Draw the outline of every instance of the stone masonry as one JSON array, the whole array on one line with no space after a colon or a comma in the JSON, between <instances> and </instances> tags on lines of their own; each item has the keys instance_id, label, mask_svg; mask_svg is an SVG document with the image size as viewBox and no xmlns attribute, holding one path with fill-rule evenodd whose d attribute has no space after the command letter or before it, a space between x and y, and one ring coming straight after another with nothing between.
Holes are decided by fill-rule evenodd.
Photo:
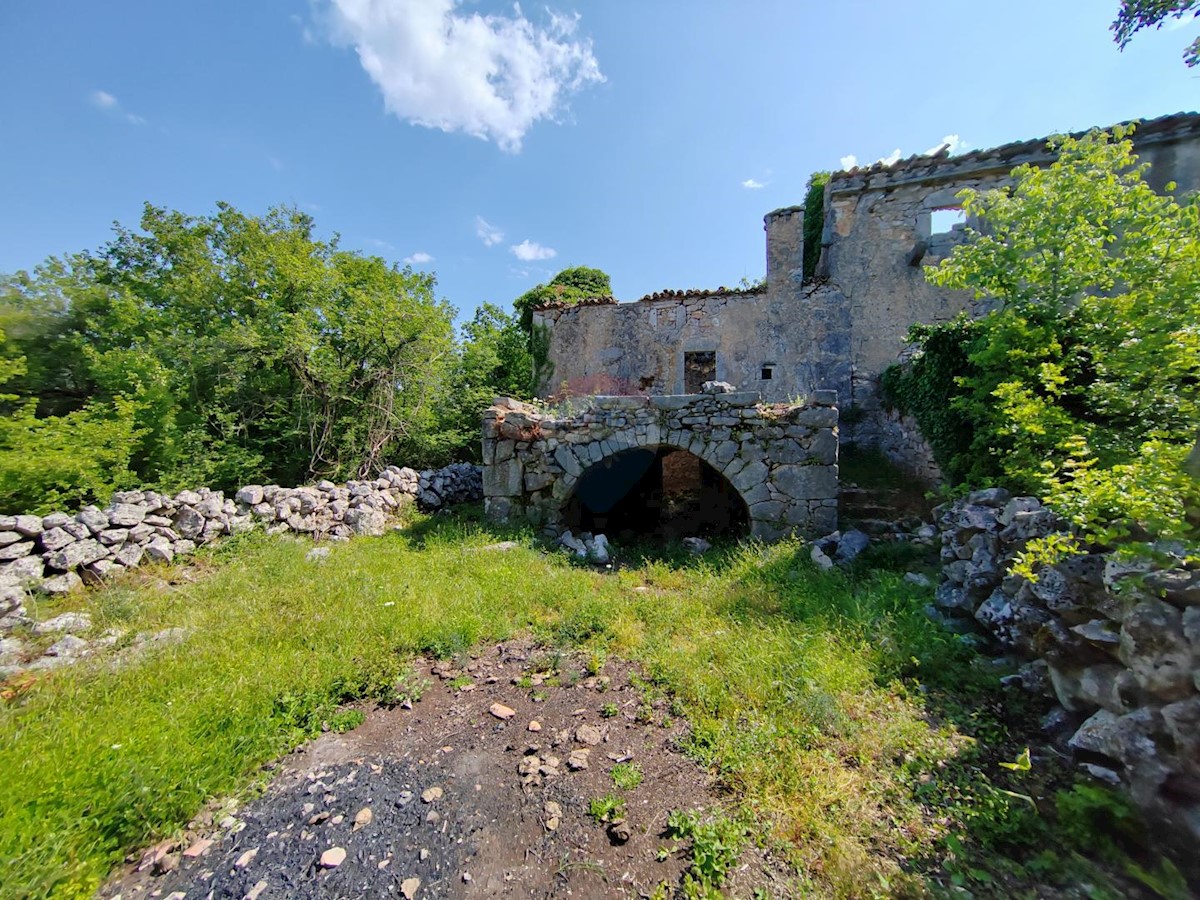
<instances>
[{"instance_id":1,"label":"stone masonry","mask_svg":"<svg viewBox=\"0 0 1200 900\"><path fill-rule=\"evenodd\" d=\"M608 393L657 395L684 393L688 354L716 354L713 377L759 393L768 402L784 402L820 389L834 391L843 414L842 441L882 450L917 477L929 476L928 448L898 432L878 399L878 375L903 357L910 325L946 321L965 310L984 311L966 292L940 288L925 280L924 269L947 257L965 237L970 221L946 225L937 212L961 207L957 194L966 187L984 190L1010 185L1012 168L1023 164L1048 165L1056 157L1043 138L953 156L940 152L833 173L826 189L822 238L814 279L804 283L803 208L789 207L766 214L766 285L751 291L666 291L624 304L607 299L581 306L550 306L534 312L534 323L549 336L549 350L539 395ZM1179 114L1141 123L1133 135L1134 150L1149 167L1146 180L1157 190L1181 193L1200 189L1200 114Z\"/></svg>"},{"instance_id":2,"label":"stone masonry","mask_svg":"<svg viewBox=\"0 0 1200 900\"><path fill-rule=\"evenodd\" d=\"M1020 673L1005 680L1053 696L1059 705L1042 723L1087 774L1101 782L1122 786L1158 827L1157 834L1179 847L1194 848L1200 843L1200 571L1181 547L1166 541L1155 546L1156 557L1135 559L1114 552L1078 554L1051 566L1039 565L1035 581L1012 572L1011 565L1030 540L1061 532L1067 525L1034 497L1010 497L1007 491L993 487L935 510L942 540L943 580L937 589L931 614L958 632L981 629L1006 653L1026 662Z\"/></svg>"},{"instance_id":3,"label":"stone masonry","mask_svg":"<svg viewBox=\"0 0 1200 900\"><path fill-rule=\"evenodd\" d=\"M791 533L825 534L837 528L838 466L838 412L831 392L817 392L806 405L764 405L756 392L653 396L597 396L586 400L581 410L558 414L502 397L483 416L484 497L488 515L497 520L524 519L555 533L560 528L563 509L584 471L609 457L633 448L672 448L689 451L726 477L748 507L752 535L770 541Z\"/></svg>"}]
</instances>

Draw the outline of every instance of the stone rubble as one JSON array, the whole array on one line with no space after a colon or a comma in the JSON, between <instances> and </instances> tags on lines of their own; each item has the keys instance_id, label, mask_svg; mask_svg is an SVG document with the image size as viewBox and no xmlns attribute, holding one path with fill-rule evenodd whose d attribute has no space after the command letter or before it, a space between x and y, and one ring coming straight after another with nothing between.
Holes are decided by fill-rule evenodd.
<instances>
[{"instance_id":1,"label":"stone rubble","mask_svg":"<svg viewBox=\"0 0 1200 900\"><path fill-rule=\"evenodd\" d=\"M311 536L317 540L344 540L356 535L382 535L396 513L413 502L424 511L435 511L451 504L482 499L482 469L466 462L423 472L389 465L378 478L337 485L327 480L299 488L245 485L230 498L218 490L185 490L173 496L154 491L116 492L107 508L88 505L75 514L0 516L0 635L32 623L25 608L30 592L59 596L118 574L145 561L171 562L220 537L262 527L270 534L292 532ZM83 631L71 613L38 626L42 630ZM324 554L314 553L312 559L319 560Z\"/></svg>"},{"instance_id":2,"label":"stone rubble","mask_svg":"<svg viewBox=\"0 0 1200 900\"><path fill-rule=\"evenodd\" d=\"M988 489L935 509L941 536L943 573L928 614L964 635L982 630L1007 654L1026 661L1019 674L1005 682L1052 695L1059 705L1043 725L1062 736L1084 770L1103 783L1120 784L1166 835L1194 846L1200 841L1200 567L1178 547L1165 542L1156 546L1160 561L1121 558L1117 553L1087 552L1038 569L1036 582L1008 571L1029 540L1066 531L1066 523L1032 497L1012 497L1003 489Z\"/></svg>"}]
</instances>

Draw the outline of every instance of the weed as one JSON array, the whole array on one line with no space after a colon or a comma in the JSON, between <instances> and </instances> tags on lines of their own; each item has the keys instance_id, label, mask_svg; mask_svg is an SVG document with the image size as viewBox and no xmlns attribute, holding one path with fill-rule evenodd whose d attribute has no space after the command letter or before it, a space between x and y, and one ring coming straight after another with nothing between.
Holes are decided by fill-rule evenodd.
<instances>
[{"instance_id":1,"label":"weed","mask_svg":"<svg viewBox=\"0 0 1200 900\"><path fill-rule=\"evenodd\" d=\"M624 791L634 790L642 783L644 775L641 766L637 763L618 763L612 769L611 776L616 787Z\"/></svg>"},{"instance_id":2,"label":"weed","mask_svg":"<svg viewBox=\"0 0 1200 900\"><path fill-rule=\"evenodd\" d=\"M587 657L585 669L588 675L593 677L598 675L602 672L607 660L607 653L602 649L593 649Z\"/></svg>"},{"instance_id":3,"label":"weed","mask_svg":"<svg viewBox=\"0 0 1200 900\"><path fill-rule=\"evenodd\" d=\"M365 714L360 710L351 708L338 710L331 714L327 722L329 730L335 733L340 734L350 731L362 724L365 720Z\"/></svg>"},{"instance_id":4,"label":"weed","mask_svg":"<svg viewBox=\"0 0 1200 900\"><path fill-rule=\"evenodd\" d=\"M462 688L473 684L473 679L467 675L459 675L451 681L449 686L452 691L458 691Z\"/></svg>"},{"instance_id":5,"label":"weed","mask_svg":"<svg viewBox=\"0 0 1200 900\"><path fill-rule=\"evenodd\" d=\"M619 709L616 703L609 702L604 704L601 708L600 713L603 718L613 718L619 714Z\"/></svg>"},{"instance_id":6,"label":"weed","mask_svg":"<svg viewBox=\"0 0 1200 900\"><path fill-rule=\"evenodd\" d=\"M692 841L691 852L692 862L688 872L696 892L687 896L707 897L722 886L728 871L736 862L746 839L746 826L722 814L703 822L696 813L677 810L668 815L668 835Z\"/></svg>"},{"instance_id":7,"label":"weed","mask_svg":"<svg viewBox=\"0 0 1200 900\"><path fill-rule=\"evenodd\" d=\"M609 794L602 797L592 799L589 803L588 813L599 823L610 823L624 818L626 810L625 800L613 794Z\"/></svg>"}]
</instances>

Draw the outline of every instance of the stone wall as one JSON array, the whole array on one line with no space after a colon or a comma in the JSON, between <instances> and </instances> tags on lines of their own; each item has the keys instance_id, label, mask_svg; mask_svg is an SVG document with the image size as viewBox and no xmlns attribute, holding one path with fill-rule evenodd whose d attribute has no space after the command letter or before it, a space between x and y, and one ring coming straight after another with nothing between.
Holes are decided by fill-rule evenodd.
<instances>
[{"instance_id":1,"label":"stone wall","mask_svg":"<svg viewBox=\"0 0 1200 900\"><path fill-rule=\"evenodd\" d=\"M878 395L878 376L903 355L910 325L948 321L964 309L981 314L989 307L972 303L969 293L938 288L925 280L924 269L943 260L966 238L963 225L938 234L932 229L935 210L958 207L957 193L966 188L986 190L1011 184L1010 171L1021 164L1047 165L1055 159L1042 138L952 157L935 155L915 157L889 166L879 165L833 174L826 189L826 211L818 276L834 284L845 298L849 328L847 340L853 372L849 394L840 397L843 410L853 407L860 411L856 426L845 428L844 443L878 447L889 431ZM1200 189L1200 116L1186 114L1145 123L1135 133L1134 144L1141 161L1149 163L1148 182L1162 192L1173 180L1177 194ZM917 469L924 464L918 457L911 462Z\"/></svg>"},{"instance_id":2,"label":"stone wall","mask_svg":"<svg viewBox=\"0 0 1200 900\"><path fill-rule=\"evenodd\" d=\"M845 415L844 442L882 449L914 471L928 468L923 449L894 428L878 400L877 377L903 354L910 325L947 321L963 310L981 311L987 307L971 304L967 293L940 289L925 281L924 269L949 255L966 234L962 226L934 233L934 212L959 205L956 194L964 188L988 189L1008 184L1013 167L1026 163L1044 165L1054 161L1043 138L955 156L935 154L833 174L826 189L824 228L816 281L803 284L803 209L793 206L766 215L766 288L755 292L666 292L636 301L537 311L534 320L549 331L549 373L538 387L541 397L563 392L664 395L684 392L684 355L691 350L716 352L716 378L780 403L816 390L833 390ZM1134 144L1142 160L1150 164L1148 181L1161 191L1173 180L1179 193L1200 189L1200 116L1188 114L1146 122L1135 133Z\"/></svg>"},{"instance_id":3,"label":"stone wall","mask_svg":"<svg viewBox=\"0 0 1200 900\"><path fill-rule=\"evenodd\" d=\"M757 393L742 392L673 396L601 396L587 399L580 408L556 414L503 397L485 413L483 428L483 490L488 514L498 520L523 519L557 532L562 522L562 511L583 472L611 456L632 448L675 448L691 452L723 475L747 504L753 535L770 541L792 532L824 534L837 528L838 466L837 410L832 393L817 393L807 405L764 405Z\"/></svg>"},{"instance_id":4,"label":"stone wall","mask_svg":"<svg viewBox=\"0 0 1200 900\"><path fill-rule=\"evenodd\" d=\"M918 423L913 417L884 407L869 415L856 410L856 416L863 416L851 425L847 423L843 428L843 433L853 435L850 441L843 435L843 440L856 446L875 448L898 468L925 485L936 485L942 482L942 473L934 457L933 451L921 432Z\"/></svg>"},{"instance_id":5,"label":"stone wall","mask_svg":"<svg viewBox=\"0 0 1200 900\"><path fill-rule=\"evenodd\" d=\"M1030 539L1061 531L1063 523L1034 498L1010 498L1005 491L992 489L939 509L944 575L931 612L957 631L980 628L1005 651L1027 661L1018 680L1030 689L1051 693L1060 705L1045 721L1046 730L1061 737L1084 771L1104 783L1123 786L1167 836L1193 848L1200 843L1200 569L1169 544L1158 546L1159 562L1128 562L1113 554L1089 553L1041 570L1035 582L1007 573L1011 562Z\"/></svg>"},{"instance_id":6,"label":"stone wall","mask_svg":"<svg viewBox=\"0 0 1200 900\"><path fill-rule=\"evenodd\" d=\"M850 371L843 300L839 292L827 286L810 285L801 289L787 273L770 280L768 288L753 292L685 292L657 295L629 303L546 309L535 312L533 322L550 330L549 370L539 386L539 395L585 394L676 395L685 393L685 356L692 351L716 352L715 379L735 385L739 390L756 392L769 402L783 402L820 390L833 390L848 397Z\"/></svg>"},{"instance_id":7,"label":"stone wall","mask_svg":"<svg viewBox=\"0 0 1200 900\"><path fill-rule=\"evenodd\" d=\"M219 491L187 490L171 496L154 491L119 491L104 509L90 505L73 514L0 516L0 634L29 623L24 606L31 592L53 595L68 593L84 584L113 576L147 561L170 562L221 536L263 527L269 533L296 532L322 539L346 539L353 535L382 535L390 517L413 501L430 511L447 504L479 499L482 494L481 469L469 464L455 464L443 469L420 472L390 465L377 479L336 485L328 480L300 488L246 485L229 498Z\"/></svg>"}]
</instances>

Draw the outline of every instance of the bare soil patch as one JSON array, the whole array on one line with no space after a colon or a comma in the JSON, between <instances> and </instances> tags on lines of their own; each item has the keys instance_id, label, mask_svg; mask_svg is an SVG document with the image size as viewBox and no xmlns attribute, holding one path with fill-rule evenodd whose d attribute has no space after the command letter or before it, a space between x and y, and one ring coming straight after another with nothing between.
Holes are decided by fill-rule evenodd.
<instances>
[{"instance_id":1,"label":"bare soil patch","mask_svg":"<svg viewBox=\"0 0 1200 900\"><path fill-rule=\"evenodd\" d=\"M218 898L371 897L630 897L675 895L691 860L686 843L663 835L672 810L713 810L722 802L708 774L679 750L688 724L672 713L670 699L644 684L631 664L610 660L593 676L584 657L541 648L519 639L451 661L419 661L415 675L427 686L410 708L370 709L363 724L346 734L327 733L280 761L264 794L231 811L215 804L181 837L149 849L101 892L102 897ZM733 896L751 896L760 887L773 897L793 896L787 867L750 843L732 871L727 889ZM623 823L605 825L588 813L592 800L607 797L623 800ZM642 773L640 785L623 789L614 785L613 768L621 764L620 774Z\"/></svg>"}]
</instances>

